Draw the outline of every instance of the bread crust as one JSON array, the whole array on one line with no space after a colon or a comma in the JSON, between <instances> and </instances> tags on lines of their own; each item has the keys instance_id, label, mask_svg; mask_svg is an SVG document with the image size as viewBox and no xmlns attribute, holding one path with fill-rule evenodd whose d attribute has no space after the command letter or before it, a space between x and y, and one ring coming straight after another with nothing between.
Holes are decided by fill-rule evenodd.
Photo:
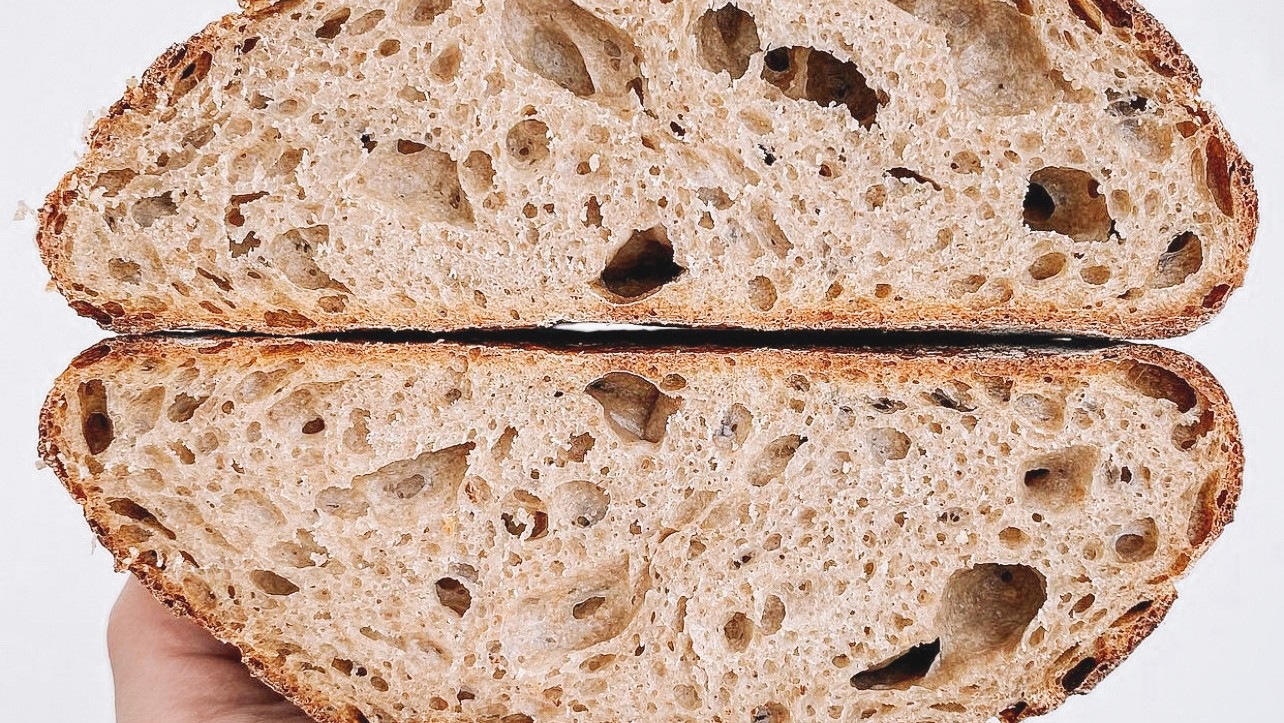
<instances>
[{"instance_id":1,"label":"bread crust","mask_svg":"<svg viewBox=\"0 0 1284 723\"><path fill-rule=\"evenodd\" d=\"M202 625L221 640L238 646L250 671L275 690L291 700L320 723L361 723L366 720L359 711L343 709L326 699L323 692L309 688L272 660L272 652L248 646L238 630L228 627L161 574L146 556L131 555L127 544L107 532L108 510L63 463L58 443L63 434L66 395L74 394L75 383L88 373L111 374L143 355L207 355L234 350L237 354L269 359L308 357L317 365L355 359L378 365L381 357L410 355L426 362L462 351L476 355L514 355L528 352L448 343L397 345L254 338L203 339L159 337L109 339L82 353L58 381L41 412L39 454L81 506L91 528L114 557L118 568L135 574L156 597L175 612ZM1000 717L1008 723L1049 712L1073 694L1085 694L1128 657L1160 623L1177 597L1175 582L1232 521L1242 486L1244 457L1236 418L1223 389L1203 365L1177 351L1149 346L1115 345L1099 349L1067 351L1009 348L938 350L933 356L946 362L939 368L948 372L984 364L991 374L1024 367L1035 361L1051 370L1086 375L1115 368L1120 361L1153 364L1174 373L1186 381L1214 414L1225 439L1223 472L1214 490L1198 499L1210 531L1193 553L1162 581L1159 593L1122 618L1103 637L1084 647L1069 671L1051 671L1046 689L1029 691ZM924 358L918 351L862 351L840 350L774 351L741 350L740 363L781 363L805 373L824 370L835 357L858 355L872 366L894 365ZM636 348L621 353L595 348L552 350L529 346L531 355L570 356L612 354L623 367L648 367L657 355L714 353L699 349Z\"/></svg>"},{"instance_id":2,"label":"bread crust","mask_svg":"<svg viewBox=\"0 0 1284 723\"><path fill-rule=\"evenodd\" d=\"M546 318L538 323L552 324L567 321L708 326L727 325L760 329L810 328L825 329L975 330L1068 333L1106 338L1159 339L1183 336L1205 324L1224 307L1232 293L1243 285L1250 254L1261 221L1253 168L1210 105L1197 98L1201 82L1197 68L1168 30L1135 0L1081 0L1094 3L1157 73L1174 79L1185 92L1191 112L1206 121L1208 132L1220 141L1226 153L1233 212L1238 230L1233 247L1225 256L1223 280L1203 297L1196 295L1153 314L1121 317L1062 308L1018 309L968 309L958 304L926 310L902 304L879 309L850 307L840 311L796 310L788 320L765 321L743 311L726 311L726 318L708 319L680 313L641 315L629 306L612 306L591 318ZM87 138L88 150L78 166L65 175L40 210L36 244L54 282L76 312L114 332L131 334L180 329L292 334L339 332L363 328L438 331L478 328L530 328L530 324L492 324L467 313L449 320L403 325L336 316L330 321L315 321L297 314L277 314L253 323L224 322L215 317L191 319L169 310L157 314L116 311L88 300L68 270L69 257L58 236L82 180L95 167L105 147L130 133L138 123L128 112L152 109L188 59L236 41L256 20L297 7L300 0L241 0L243 11L217 20L182 44L175 45L154 62L141 79L95 123Z\"/></svg>"}]
</instances>

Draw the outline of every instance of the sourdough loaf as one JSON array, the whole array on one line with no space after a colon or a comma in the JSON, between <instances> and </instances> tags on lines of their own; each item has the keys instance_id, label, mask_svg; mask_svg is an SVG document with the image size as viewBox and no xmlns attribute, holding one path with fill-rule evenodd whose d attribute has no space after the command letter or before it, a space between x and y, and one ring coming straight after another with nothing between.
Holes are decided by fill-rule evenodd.
<instances>
[{"instance_id":1,"label":"sourdough loaf","mask_svg":"<svg viewBox=\"0 0 1284 723\"><path fill-rule=\"evenodd\" d=\"M545 350L418 344L387 345L284 340L151 338L110 340L81 356L59 381L43 413L42 454L81 504L104 545L162 599L241 649L251 669L323 723L709 721L753 723L818 720L957 723L1034 716L1095 685L1157 625L1175 598L1175 583L1228 523L1238 497L1243 459L1234 416L1218 384L1192 360L1169 350L1124 346L1095 351L1010 350L920 354L852 351Z\"/></svg>"},{"instance_id":2,"label":"sourdough loaf","mask_svg":"<svg viewBox=\"0 0 1284 723\"><path fill-rule=\"evenodd\" d=\"M808 327L1021 329L1139 337L1180 335L1212 316L1241 282L1258 219L1250 168L1198 91L1199 75L1166 31L1132 0L734 0L491 0L290 0L252 3L164 55L91 132L89 152L44 207L38 241L55 281L77 310L116 330L225 329L290 333L365 328L535 327L565 320L714 325L769 329Z\"/></svg>"}]
</instances>

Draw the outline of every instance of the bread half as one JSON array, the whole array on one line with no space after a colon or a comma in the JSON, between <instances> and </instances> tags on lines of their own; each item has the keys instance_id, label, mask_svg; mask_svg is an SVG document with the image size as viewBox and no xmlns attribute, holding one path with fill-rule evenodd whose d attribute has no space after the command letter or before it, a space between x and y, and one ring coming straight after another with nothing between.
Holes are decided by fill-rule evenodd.
<instances>
[{"instance_id":1,"label":"bread half","mask_svg":"<svg viewBox=\"0 0 1284 723\"><path fill-rule=\"evenodd\" d=\"M1183 334L1213 315L1242 280L1259 216L1250 167L1198 91L1199 74L1166 31L1132 0L583 0L290 0L250 3L162 57L91 132L89 152L44 207L38 241L55 281L77 310L116 330L227 329L289 334L368 328L436 330L529 327L569 320L783 328L941 328L1050 331L1142 339Z\"/></svg>"},{"instance_id":2,"label":"bread half","mask_svg":"<svg viewBox=\"0 0 1284 723\"><path fill-rule=\"evenodd\" d=\"M1229 522L1241 488L1242 455L1235 417L1215 379L1189 358L1165 349L1123 346L1097 351L982 351L917 355L858 351L546 350L465 346L156 338L111 340L82 355L58 382L42 415L42 454L82 506L103 544L165 602L240 648L252 670L323 723L709 721L978 721L996 715L1009 722L1045 712L1097 684L1159 623L1176 597L1175 583Z\"/></svg>"}]
</instances>

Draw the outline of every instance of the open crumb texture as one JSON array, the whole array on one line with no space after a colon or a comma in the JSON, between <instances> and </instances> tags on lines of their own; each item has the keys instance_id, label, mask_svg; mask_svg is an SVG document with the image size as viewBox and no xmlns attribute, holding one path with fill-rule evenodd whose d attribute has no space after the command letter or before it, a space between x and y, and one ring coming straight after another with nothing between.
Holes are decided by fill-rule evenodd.
<instances>
[{"instance_id":1,"label":"open crumb texture","mask_svg":"<svg viewBox=\"0 0 1284 723\"><path fill-rule=\"evenodd\" d=\"M286 333L364 328L448 329L535 327L565 320L781 328L944 328L1057 331L1136 339L1179 335L1210 318L1241 283L1259 217L1251 170L1209 106L1198 98L1199 75L1169 34L1133 0L402 0L254 2L164 55L92 131L88 155L50 197L42 213L39 245L57 284L78 311L122 332L194 327Z\"/></svg>"},{"instance_id":2,"label":"open crumb texture","mask_svg":"<svg viewBox=\"0 0 1284 723\"><path fill-rule=\"evenodd\" d=\"M1098 683L1158 624L1176 597L1174 584L1229 522L1239 495L1243 459L1235 418L1220 387L1197 363L1171 350L1125 346L1083 351L986 350L929 354L845 351L683 350L578 351L448 344L373 344L257 339L123 338L84 353L60 379L43 412L42 454L82 506L104 545L162 599L241 649L255 672L324 723L707 721L848 721L970 723L998 715L1008 722L1043 713Z\"/></svg>"}]
</instances>

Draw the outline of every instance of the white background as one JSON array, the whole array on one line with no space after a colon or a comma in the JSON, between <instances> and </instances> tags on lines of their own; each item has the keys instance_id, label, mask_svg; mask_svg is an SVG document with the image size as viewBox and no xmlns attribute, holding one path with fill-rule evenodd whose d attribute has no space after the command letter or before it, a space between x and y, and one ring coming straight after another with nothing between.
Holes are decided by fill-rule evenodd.
<instances>
[{"instance_id":1,"label":"white background","mask_svg":"<svg viewBox=\"0 0 1284 723\"><path fill-rule=\"evenodd\" d=\"M87 118L120 96L125 79L140 73L168 44L185 38L222 13L235 10L234 0L6 0L0 31L0 324L0 480L0 717L10 721L106 723L113 720L110 681L103 639L107 612L122 581L50 471L36 469L36 413L51 382L75 354L104 335L94 324L78 317L46 286L48 279L35 251L32 219L9 221L22 201L35 208L77 158ZM1279 203L1284 187L1284 4L1273 0L1148 0L1147 5L1173 32L1203 72L1206 97L1213 101L1250 159L1256 163L1264 216L1247 287L1234 296L1225 313L1208 327L1172 344L1207 363L1228 389L1241 415L1249 457L1245 492L1237 522L1180 588L1182 597L1165 624L1092 695L1074 700L1046 721L1203 723L1228 718L1250 721L1278 720L1284 641L1284 387L1280 372L1284 367L1284 250Z\"/></svg>"}]
</instances>

